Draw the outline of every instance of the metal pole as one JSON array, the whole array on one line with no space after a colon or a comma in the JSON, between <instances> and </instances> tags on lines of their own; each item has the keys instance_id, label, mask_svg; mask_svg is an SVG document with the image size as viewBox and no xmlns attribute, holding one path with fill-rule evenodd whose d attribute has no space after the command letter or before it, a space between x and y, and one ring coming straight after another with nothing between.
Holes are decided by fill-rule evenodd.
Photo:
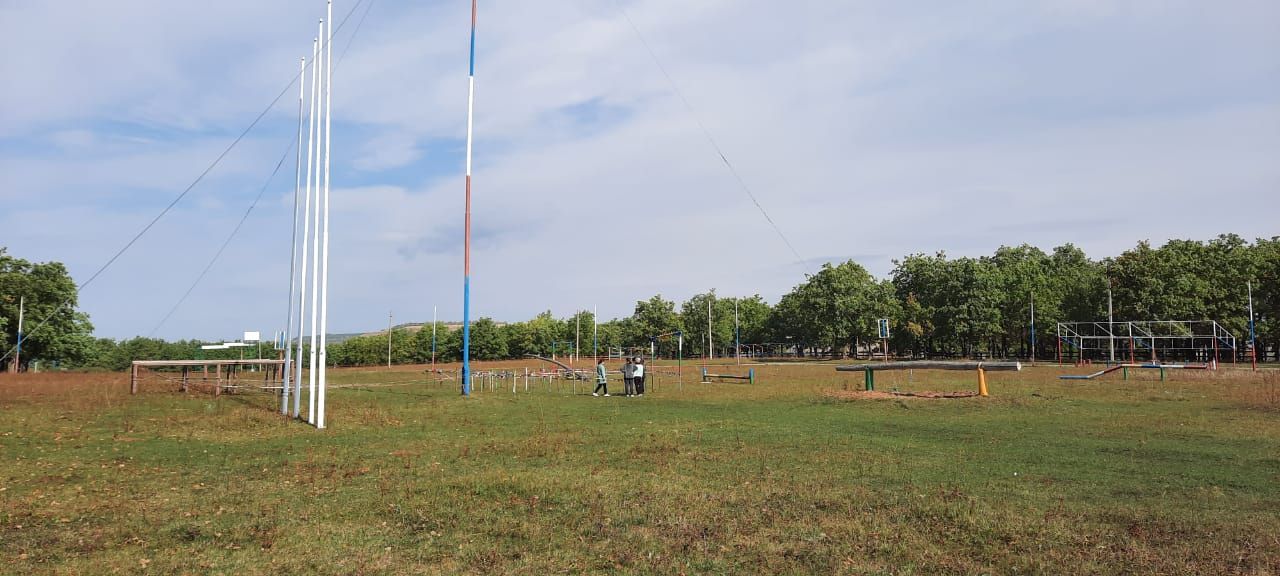
<instances>
[{"instance_id":1,"label":"metal pole","mask_svg":"<svg viewBox=\"0 0 1280 576\"><path fill-rule=\"evenodd\" d=\"M678 388L682 389L682 360L683 338L682 332L677 332L678 342L677 367Z\"/></svg>"},{"instance_id":2,"label":"metal pole","mask_svg":"<svg viewBox=\"0 0 1280 576\"><path fill-rule=\"evenodd\" d=\"M712 331L712 301L710 296L708 296L707 303L708 327L708 353L707 355L708 359L714 359L714 349Z\"/></svg>"},{"instance_id":3,"label":"metal pole","mask_svg":"<svg viewBox=\"0 0 1280 576\"><path fill-rule=\"evenodd\" d=\"M580 355L580 322L581 310L575 316L575 347L573 353L573 357L575 361L579 359Z\"/></svg>"},{"instance_id":4,"label":"metal pole","mask_svg":"<svg viewBox=\"0 0 1280 576\"><path fill-rule=\"evenodd\" d=\"M1109 365L1115 364L1114 330L1112 299L1112 291L1110 286L1107 291L1108 301L1108 331L1109 353Z\"/></svg>"},{"instance_id":5,"label":"metal pole","mask_svg":"<svg viewBox=\"0 0 1280 576\"><path fill-rule=\"evenodd\" d=\"M597 306L593 306L593 361L597 362L599 361L598 352L598 325Z\"/></svg>"},{"instance_id":6,"label":"metal pole","mask_svg":"<svg viewBox=\"0 0 1280 576\"><path fill-rule=\"evenodd\" d=\"M1247 281L1248 299L1248 312L1249 316L1248 325L1250 342L1251 364L1253 370L1257 371L1256 350L1256 342L1254 316L1251 287L1251 281Z\"/></svg>"},{"instance_id":7,"label":"metal pole","mask_svg":"<svg viewBox=\"0 0 1280 576\"><path fill-rule=\"evenodd\" d=\"M319 193L319 175L320 101L320 71L319 60L320 56L319 39L323 34L323 20L320 20L318 34L314 42L315 49L312 62L311 133L308 146L308 172L307 179L308 197L307 201L308 215L304 229L303 310L306 309L305 301L307 288L306 273L307 266L306 253L309 246L311 254L311 290L308 386L308 409L307 422L314 422L314 408L316 368L316 352L318 311L319 215L320 210ZM300 397L301 364L296 371L298 383L295 387L295 418L301 414L297 401ZM313 195L315 199L315 211L309 211ZM312 188L312 174L314 170L316 185ZM298 346L301 357L302 340L300 336ZM311 237L308 245L306 238L309 232Z\"/></svg>"},{"instance_id":8,"label":"metal pole","mask_svg":"<svg viewBox=\"0 0 1280 576\"><path fill-rule=\"evenodd\" d=\"M328 0L327 7L326 38L324 56L326 69L324 75L325 85L324 174L324 202L322 244L322 268L320 289L321 293L319 369L316 428L325 429L325 405L327 386L327 328L329 261L330 215L330 205L331 123L333 51L332 42L332 0Z\"/></svg>"},{"instance_id":9,"label":"metal pole","mask_svg":"<svg viewBox=\"0 0 1280 576\"><path fill-rule=\"evenodd\" d=\"M471 214L471 196L473 129L475 52L475 40L477 0L472 0L469 67L468 86L465 185L466 189L464 231L464 276L462 386L461 394L467 397L470 393L470 338L469 322L470 296L470 248Z\"/></svg>"},{"instance_id":10,"label":"metal pole","mask_svg":"<svg viewBox=\"0 0 1280 576\"><path fill-rule=\"evenodd\" d=\"M392 365L392 337L393 315L391 311L389 311L388 332L388 341L387 364L388 369L390 369Z\"/></svg>"},{"instance_id":11,"label":"metal pole","mask_svg":"<svg viewBox=\"0 0 1280 576\"><path fill-rule=\"evenodd\" d=\"M437 345L436 341L438 320L437 317L437 307L433 306L432 340L431 349L431 362L433 370L434 371L436 363L436 355Z\"/></svg>"},{"instance_id":12,"label":"metal pole","mask_svg":"<svg viewBox=\"0 0 1280 576\"><path fill-rule=\"evenodd\" d=\"M281 414L287 414L291 384L290 375L293 359L292 346L294 298L296 287L296 268L298 241L299 196L302 174L302 126L304 115L306 57L301 59L299 79L299 95L295 184L291 241L291 255L287 326L285 344L285 363L283 367L283 375L281 393Z\"/></svg>"},{"instance_id":13,"label":"metal pole","mask_svg":"<svg viewBox=\"0 0 1280 576\"><path fill-rule=\"evenodd\" d=\"M20 370L21 347L23 340L23 329L25 309L25 296L20 296L20 307L18 324L17 329L17 342L16 346L12 372L17 374Z\"/></svg>"},{"instance_id":14,"label":"metal pole","mask_svg":"<svg viewBox=\"0 0 1280 576\"><path fill-rule=\"evenodd\" d=\"M739 318L739 312L738 299L734 298L734 311L735 333L735 348L736 364L740 365L741 361L740 329Z\"/></svg>"}]
</instances>

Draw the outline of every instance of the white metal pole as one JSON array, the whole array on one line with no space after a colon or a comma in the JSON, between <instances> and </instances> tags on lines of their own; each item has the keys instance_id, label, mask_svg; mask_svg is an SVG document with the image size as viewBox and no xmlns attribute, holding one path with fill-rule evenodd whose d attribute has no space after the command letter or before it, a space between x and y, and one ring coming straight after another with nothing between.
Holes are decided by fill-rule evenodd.
<instances>
[{"instance_id":1,"label":"white metal pole","mask_svg":"<svg viewBox=\"0 0 1280 576\"><path fill-rule=\"evenodd\" d=\"M25 310L25 296L20 296L20 307L17 331L17 342L15 352L13 368L12 372L17 374L20 370L21 347L23 340L23 329Z\"/></svg>"},{"instance_id":2,"label":"white metal pole","mask_svg":"<svg viewBox=\"0 0 1280 576\"><path fill-rule=\"evenodd\" d=\"M433 306L432 338L431 359L432 366L434 371L436 361L436 340L438 320L437 315L437 306Z\"/></svg>"},{"instance_id":3,"label":"white metal pole","mask_svg":"<svg viewBox=\"0 0 1280 576\"><path fill-rule=\"evenodd\" d=\"M1112 291L1109 286L1107 291L1108 299L1108 331L1109 353L1109 364L1115 364L1115 353L1113 327L1114 327L1112 300Z\"/></svg>"},{"instance_id":4,"label":"white metal pole","mask_svg":"<svg viewBox=\"0 0 1280 576\"><path fill-rule=\"evenodd\" d=\"M318 35L313 41L313 56L311 62L312 73L311 92L308 115L308 128L307 161L305 187L305 206L303 214L302 254L301 284L298 315L297 363L295 367L293 407L292 416L296 419L300 414L300 407L303 361L303 334L306 330L308 253L310 249L310 243L312 211L311 205L312 191L312 173L314 149L314 141L317 118L316 113L316 101L318 44Z\"/></svg>"},{"instance_id":5,"label":"white metal pole","mask_svg":"<svg viewBox=\"0 0 1280 576\"><path fill-rule=\"evenodd\" d=\"M390 369L392 365L392 337L393 315L391 311L389 311L388 330L388 341L387 364L388 369Z\"/></svg>"},{"instance_id":6,"label":"white metal pole","mask_svg":"<svg viewBox=\"0 0 1280 576\"><path fill-rule=\"evenodd\" d=\"M575 316L575 348L573 357L575 361L579 360L580 356L579 352L580 348L580 319L581 309Z\"/></svg>"},{"instance_id":7,"label":"white metal pole","mask_svg":"<svg viewBox=\"0 0 1280 576\"><path fill-rule=\"evenodd\" d=\"M309 361L310 369L308 377L309 390L308 401L308 415L307 422L314 424L317 380L318 376L318 355L319 293L321 204L320 187L320 166L322 154L320 148L322 133L321 116L323 112L322 105L322 75L321 64L323 56L323 45L317 51L317 59L313 61L313 72L315 81L313 93L313 99L315 111L315 176L316 184L314 188L315 206L312 225L312 272L311 327ZM324 20L320 20L318 38L324 38Z\"/></svg>"},{"instance_id":8,"label":"white metal pole","mask_svg":"<svg viewBox=\"0 0 1280 576\"><path fill-rule=\"evenodd\" d=\"M324 139L325 143L324 160L324 203L322 245L321 304L320 337L321 341L318 391L316 428L325 429L325 405L327 384L326 375L327 368L326 359L328 299L330 216L330 185L331 139L332 77L333 58L332 35L332 0L327 1L326 47L324 51L325 73L325 120Z\"/></svg>"},{"instance_id":9,"label":"white metal pole","mask_svg":"<svg viewBox=\"0 0 1280 576\"><path fill-rule=\"evenodd\" d=\"M712 303L710 295L707 300L708 331L708 359L714 359L714 351L712 331Z\"/></svg>"},{"instance_id":10,"label":"white metal pole","mask_svg":"<svg viewBox=\"0 0 1280 576\"><path fill-rule=\"evenodd\" d=\"M292 347L294 299L296 287L296 267L298 243L299 197L302 180L302 128L304 117L306 60L304 56L301 61L298 79L299 91L295 186L293 208L293 216L291 240L291 258L287 326L285 343L286 355L282 373L281 404L281 414L288 414L293 356L293 347Z\"/></svg>"},{"instance_id":11,"label":"white metal pole","mask_svg":"<svg viewBox=\"0 0 1280 576\"><path fill-rule=\"evenodd\" d=\"M740 329L739 320L739 313L738 298L734 298L734 312L735 350L736 364L740 365L741 361L741 350L739 333Z\"/></svg>"}]
</instances>

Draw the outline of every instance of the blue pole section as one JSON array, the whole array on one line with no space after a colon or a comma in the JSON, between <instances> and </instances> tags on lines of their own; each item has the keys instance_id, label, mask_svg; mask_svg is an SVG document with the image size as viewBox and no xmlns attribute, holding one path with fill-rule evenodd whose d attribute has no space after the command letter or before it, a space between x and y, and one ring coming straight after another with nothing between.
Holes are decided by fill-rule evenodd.
<instances>
[{"instance_id":1,"label":"blue pole section","mask_svg":"<svg viewBox=\"0 0 1280 576\"><path fill-rule=\"evenodd\" d=\"M462 395L469 395L471 388L469 378L470 373L469 356L469 311L470 289L470 277L468 274L464 279L463 346L462 390Z\"/></svg>"}]
</instances>

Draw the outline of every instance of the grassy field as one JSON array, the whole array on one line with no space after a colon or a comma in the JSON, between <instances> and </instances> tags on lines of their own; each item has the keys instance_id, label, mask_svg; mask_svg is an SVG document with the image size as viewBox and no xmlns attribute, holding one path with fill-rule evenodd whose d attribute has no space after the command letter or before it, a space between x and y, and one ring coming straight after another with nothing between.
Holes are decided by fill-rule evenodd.
<instances>
[{"instance_id":1,"label":"grassy field","mask_svg":"<svg viewBox=\"0 0 1280 576\"><path fill-rule=\"evenodd\" d=\"M213 397L173 392L173 383L151 379L143 393L130 398L123 374L0 375L0 573L9 574L583 574L1280 574L1280 372L1173 373L1167 383L1150 373L1098 381L1060 382L1057 374L1085 370L1039 367L1019 373L992 373L990 398L843 400L825 392L861 385L861 374L837 374L827 365L758 366L758 383L700 385L687 367L682 387L665 374L645 398L595 398L562 382L532 381L528 392L505 379L465 400L448 384L426 383L422 368L333 371L327 430L319 431L273 414L274 397L257 391ZM968 390L975 387L971 373L897 373L878 375L878 390Z\"/></svg>"}]
</instances>

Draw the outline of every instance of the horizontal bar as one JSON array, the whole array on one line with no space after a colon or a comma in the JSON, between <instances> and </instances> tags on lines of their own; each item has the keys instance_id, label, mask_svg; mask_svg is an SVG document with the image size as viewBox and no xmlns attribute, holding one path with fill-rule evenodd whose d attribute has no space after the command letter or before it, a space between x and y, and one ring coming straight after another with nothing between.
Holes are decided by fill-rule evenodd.
<instances>
[{"instance_id":1,"label":"horizontal bar","mask_svg":"<svg viewBox=\"0 0 1280 576\"><path fill-rule=\"evenodd\" d=\"M920 369L951 370L975 370L979 368L996 371L1020 371L1022 367L1020 362L985 362L963 361L907 361L905 362L893 362L871 363L859 365L837 366L836 371L897 370Z\"/></svg>"}]
</instances>

